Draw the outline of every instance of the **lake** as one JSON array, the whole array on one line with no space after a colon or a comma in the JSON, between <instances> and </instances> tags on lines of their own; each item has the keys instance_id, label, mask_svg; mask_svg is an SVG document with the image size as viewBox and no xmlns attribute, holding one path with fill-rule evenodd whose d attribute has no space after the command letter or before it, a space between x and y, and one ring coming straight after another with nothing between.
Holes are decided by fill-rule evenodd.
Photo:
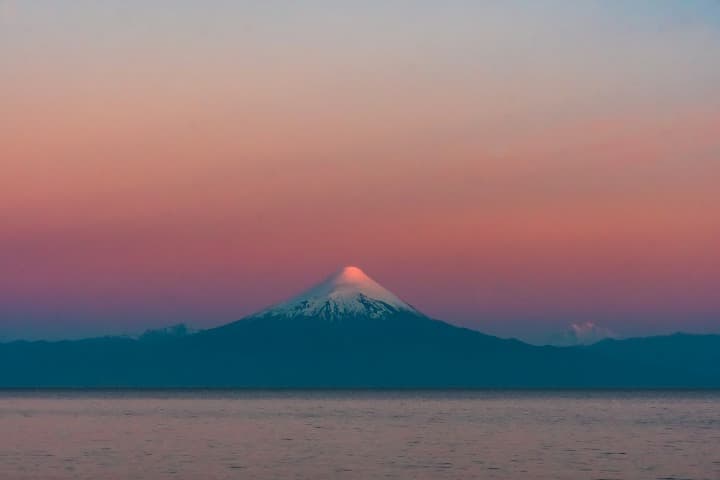
<instances>
[{"instance_id":1,"label":"lake","mask_svg":"<svg viewBox=\"0 0 720 480\"><path fill-rule=\"evenodd\" d=\"M251 391L0 391L0 480L130 479L470 479L720 479L720 392L612 391Z\"/></svg>"}]
</instances>

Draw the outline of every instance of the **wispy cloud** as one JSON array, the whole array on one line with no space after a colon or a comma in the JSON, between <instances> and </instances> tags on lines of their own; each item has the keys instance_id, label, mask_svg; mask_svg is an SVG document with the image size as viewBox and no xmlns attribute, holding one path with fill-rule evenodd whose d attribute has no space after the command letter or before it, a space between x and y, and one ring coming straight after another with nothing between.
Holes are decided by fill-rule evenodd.
<instances>
[{"instance_id":1,"label":"wispy cloud","mask_svg":"<svg viewBox=\"0 0 720 480\"><path fill-rule=\"evenodd\" d=\"M571 324L567 330L559 335L556 335L549 343L555 345L563 346L584 345L589 345L608 338L616 338L619 336L610 329L600 326L591 321L587 321L582 323L577 323Z\"/></svg>"}]
</instances>

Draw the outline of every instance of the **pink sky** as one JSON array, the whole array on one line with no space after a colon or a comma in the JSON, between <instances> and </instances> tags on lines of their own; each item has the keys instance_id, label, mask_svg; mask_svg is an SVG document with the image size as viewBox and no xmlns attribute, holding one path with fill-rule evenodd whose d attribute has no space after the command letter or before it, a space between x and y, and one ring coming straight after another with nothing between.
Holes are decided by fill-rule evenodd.
<instances>
[{"instance_id":1,"label":"pink sky","mask_svg":"<svg viewBox=\"0 0 720 480\"><path fill-rule=\"evenodd\" d=\"M165 9L133 1L112 8L92 2L0 2L0 107L0 338L72 336L136 331L181 320L202 328L229 321L293 294L345 264L357 264L390 289L431 315L498 334L538 338L574 323L592 322L626 335L680 330L720 332L720 89L720 7L710 2L691 2L672 10L664 1L634 7L605 3L552 2L555 8L539 10L531 1L481 6L459 1L443 6L366 3L337 8L325 2L308 2L303 8L253 3L202 8L180 1Z\"/></svg>"}]
</instances>

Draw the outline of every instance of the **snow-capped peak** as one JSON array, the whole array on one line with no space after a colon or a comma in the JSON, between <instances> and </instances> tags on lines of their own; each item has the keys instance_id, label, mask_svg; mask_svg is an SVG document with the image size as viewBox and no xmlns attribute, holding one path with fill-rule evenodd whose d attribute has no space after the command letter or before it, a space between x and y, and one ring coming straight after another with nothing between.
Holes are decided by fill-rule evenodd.
<instances>
[{"instance_id":1,"label":"snow-capped peak","mask_svg":"<svg viewBox=\"0 0 720 480\"><path fill-rule=\"evenodd\" d=\"M329 277L324 281L290 300L260 312L257 316L284 316L288 317L303 316L323 317L332 321L346 316L368 316L372 318L380 318L399 311L409 312L420 315L417 310L383 287L364 273L360 268L353 266L347 266Z\"/></svg>"}]
</instances>

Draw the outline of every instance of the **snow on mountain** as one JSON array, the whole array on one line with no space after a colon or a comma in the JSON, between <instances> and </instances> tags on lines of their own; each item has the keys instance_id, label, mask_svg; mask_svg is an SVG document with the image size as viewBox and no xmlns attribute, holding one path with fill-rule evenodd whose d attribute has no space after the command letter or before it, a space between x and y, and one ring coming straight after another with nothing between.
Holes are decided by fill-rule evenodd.
<instances>
[{"instance_id":1,"label":"snow on mountain","mask_svg":"<svg viewBox=\"0 0 720 480\"><path fill-rule=\"evenodd\" d=\"M286 302L273 306L252 316L259 317L278 316L291 318L300 316L321 318L332 321L348 316L378 318L382 318L400 312L406 312L418 315L422 314L365 274L359 267L347 266L331 276L321 283Z\"/></svg>"}]
</instances>

